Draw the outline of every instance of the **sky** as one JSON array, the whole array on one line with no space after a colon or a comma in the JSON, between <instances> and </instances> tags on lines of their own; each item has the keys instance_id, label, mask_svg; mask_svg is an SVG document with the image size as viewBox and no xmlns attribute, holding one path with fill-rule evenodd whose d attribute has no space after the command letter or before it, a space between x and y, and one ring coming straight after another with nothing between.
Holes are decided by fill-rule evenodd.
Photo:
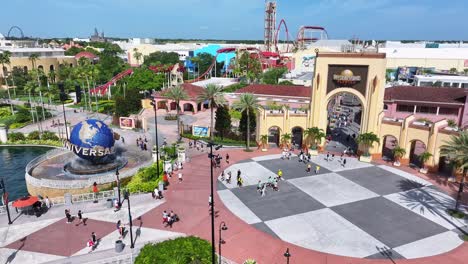
<instances>
[{"instance_id":1,"label":"sky","mask_svg":"<svg viewBox=\"0 0 468 264\"><path fill-rule=\"evenodd\" d=\"M46 38L51 37L89 37L97 26L99 31L104 31L106 36L117 37L186 38L215 39L263 39L264 0L0 0L1 13L0 24L0 32L5 36L12 25L20 26L26 36ZM322 26L326 28L330 39L348 39L356 37L360 39L392 40L411 39L438 40L468 40L467 19L468 7L467 0L287 0L278 0L277 20L284 19L289 29L290 36L294 39L301 25ZM282 30L279 38L286 39Z\"/></svg>"}]
</instances>

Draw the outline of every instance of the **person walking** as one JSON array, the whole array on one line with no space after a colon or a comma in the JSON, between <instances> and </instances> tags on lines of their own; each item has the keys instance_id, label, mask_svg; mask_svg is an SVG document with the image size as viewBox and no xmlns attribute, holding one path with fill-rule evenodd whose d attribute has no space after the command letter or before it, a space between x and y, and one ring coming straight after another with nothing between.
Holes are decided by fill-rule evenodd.
<instances>
[{"instance_id":1,"label":"person walking","mask_svg":"<svg viewBox=\"0 0 468 264\"><path fill-rule=\"evenodd\" d=\"M318 174L320 170L320 166L317 165L315 170L315 174Z\"/></svg>"},{"instance_id":2,"label":"person walking","mask_svg":"<svg viewBox=\"0 0 468 264\"><path fill-rule=\"evenodd\" d=\"M257 186L257 192L261 192L262 187L262 183L261 180L259 180Z\"/></svg>"},{"instance_id":3,"label":"person walking","mask_svg":"<svg viewBox=\"0 0 468 264\"><path fill-rule=\"evenodd\" d=\"M228 153L227 152L225 159L226 157L226 163L229 164L229 159L230 157Z\"/></svg>"},{"instance_id":4,"label":"person walking","mask_svg":"<svg viewBox=\"0 0 468 264\"><path fill-rule=\"evenodd\" d=\"M91 235L91 239L96 245L98 241L97 238L97 237L94 231L93 233L92 231Z\"/></svg>"},{"instance_id":5,"label":"person walking","mask_svg":"<svg viewBox=\"0 0 468 264\"><path fill-rule=\"evenodd\" d=\"M344 158L343 161L342 165L343 164L342 166L345 167L346 165L346 158Z\"/></svg>"},{"instance_id":6,"label":"person walking","mask_svg":"<svg viewBox=\"0 0 468 264\"><path fill-rule=\"evenodd\" d=\"M94 182L93 185L92 192L93 190L94 199L93 203L98 203L98 201L97 196L99 191L97 186L97 182Z\"/></svg>"},{"instance_id":7,"label":"person walking","mask_svg":"<svg viewBox=\"0 0 468 264\"><path fill-rule=\"evenodd\" d=\"M125 144L125 140L124 137L121 137L122 143Z\"/></svg>"},{"instance_id":8,"label":"person walking","mask_svg":"<svg viewBox=\"0 0 468 264\"><path fill-rule=\"evenodd\" d=\"M116 224L116 229L118 230L120 237L119 235L119 239L122 239L124 234L124 227L122 223L121 224L121 220L117 220L119 221Z\"/></svg>"},{"instance_id":9,"label":"person walking","mask_svg":"<svg viewBox=\"0 0 468 264\"><path fill-rule=\"evenodd\" d=\"M67 220L66 223L68 224L72 222L72 219L71 214L69 209L65 209L65 215Z\"/></svg>"},{"instance_id":10,"label":"person walking","mask_svg":"<svg viewBox=\"0 0 468 264\"><path fill-rule=\"evenodd\" d=\"M228 176L226 180L226 183L230 184L231 182L232 174L230 170L227 174L228 174Z\"/></svg>"},{"instance_id":11,"label":"person walking","mask_svg":"<svg viewBox=\"0 0 468 264\"><path fill-rule=\"evenodd\" d=\"M261 196L264 197L266 193L266 184L264 184L261 190Z\"/></svg>"},{"instance_id":12,"label":"person walking","mask_svg":"<svg viewBox=\"0 0 468 264\"><path fill-rule=\"evenodd\" d=\"M76 225L77 226L81 224L82 223L84 224L82 225L86 225L86 224L83 219L82 212L80 209L77 214L79 221Z\"/></svg>"},{"instance_id":13,"label":"person walking","mask_svg":"<svg viewBox=\"0 0 468 264\"><path fill-rule=\"evenodd\" d=\"M326 156L326 161L328 162L330 157L330 153L328 152Z\"/></svg>"},{"instance_id":14,"label":"person walking","mask_svg":"<svg viewBox=\"0 0 468 264\"><path fill-rule=\"evenodd\" d=\"M310 173L311 171L311 164L307 164L307 173Z\"/></svg>"},{"instance_id":15,"label":"person walking","mask_svg":"<svg viewBox=\"0 0 468 264\"><path fill-rule=\"evenodd\" d=\"M162 224L169 222L168 221L168 215L165 209L162 214L163 220Z\"/></svg>"},{"instance_id":16,"label":"person walking","mask_svg":"<svg viewBox=\"0 0 468 264\"><path fill-rule=\"evenodd\" d=\"M182 173L180 171L178 174L178 183L182 183L183 179L182 177Z\"/></svg>"},{"instance_id":17,"label":"person walking","mask_svg":"<svg viewBox=\"0 0 468 264\"><path fill-rule=\"evenodd\" d=\"M279 169L277 173L278 177L278 179L279 179L283 180L282 175L283 177L283 173L281 169Z\"/></svg>"},{"instance_id":18,"label":"person walking","mask_svg":"<svg viewBox=\"0 0 468 264\"><path fill-rule=\"evenodd\" d=\"M51 203L48 197L49 196L46 196L44 202L47 209L50 209L51 207Z\"/></svg>"},{"instance_id":19,"label":"person walking","mask_svg":"<svg viewBox=\"0 0 468 264\"><path fill-rule=\"evenodd\" d=\"M237 172L237 177L239 178L241 175L241 171L239 168Z\"/></svg>"}]
</instances>

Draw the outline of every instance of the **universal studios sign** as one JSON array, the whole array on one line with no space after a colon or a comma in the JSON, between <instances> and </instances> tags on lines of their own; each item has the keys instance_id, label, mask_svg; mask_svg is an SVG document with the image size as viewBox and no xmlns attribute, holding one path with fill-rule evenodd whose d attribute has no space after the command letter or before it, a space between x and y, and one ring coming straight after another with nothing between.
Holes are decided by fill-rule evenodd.
<instances>
[{"instance_id":1,"label":"universal studios sign","mask_svg":"<svg viewBox=\"0 0 468 264\"><path fill-rule=\"evenodd\" d=\"M96 157L103 157L108 155L112 153L112 149L110 148L99 147L89 148L78 146L74 144L69 141L65 140L63 143L63 147L73 152L78 155Z\"/></svg>"}]
</instances>

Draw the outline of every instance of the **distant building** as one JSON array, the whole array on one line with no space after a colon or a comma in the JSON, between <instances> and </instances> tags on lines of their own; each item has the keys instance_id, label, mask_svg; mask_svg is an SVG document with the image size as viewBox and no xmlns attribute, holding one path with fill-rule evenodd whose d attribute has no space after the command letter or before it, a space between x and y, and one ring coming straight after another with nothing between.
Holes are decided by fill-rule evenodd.
<instances>
[{"instance_id":1,"label":"distant building","mask_svg":"<svg viewBox=\"0 0 468 264\"><path fill-rule=\"evenodd\" d=\"M100 35L96 27L95 29L94 29L94 34L90 37L90 41L93 42L106 42L106 39L104 35L104 34L103 30Z\"/></svg>"},{"instance_id":2,"label":"distant building","mask_svg":"<svg viewBox=\"0 0 468 264\"><path fill-rule=\"evenodd\" d=\"M443 87L464 88L468 88L468 76L446 75L415 75L414 78L414 84L417 86L438 86Z\"/></svg>"}]
</instances>

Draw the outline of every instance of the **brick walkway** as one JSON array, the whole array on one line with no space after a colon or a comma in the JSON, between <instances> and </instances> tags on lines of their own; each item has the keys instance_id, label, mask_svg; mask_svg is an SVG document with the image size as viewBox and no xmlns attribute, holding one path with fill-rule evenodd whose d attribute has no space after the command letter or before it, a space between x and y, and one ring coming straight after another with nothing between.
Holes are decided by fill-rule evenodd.
<instances>
[{"instance_id":1,"label":"brick walkway","mask_svg":"<svg viewBox=\"0 0 468 264\"><path fill-rule=\"evenodd\" d=\"M357 263L389 263L389 260L381 260L361 259L337 256L306 249L284 242L254 228L241 220L233 214L221 203L217 194L215 194L216 222L216 241L218 241L218 226L221 221L225 221L230 229L223 232L223 238L226 242L223 247L223 255L232 260L242 264L245 259L253 258L262 263L285 263L284 252L288 247L292 255L289 263ZM171 230L199 236L210 241L210 219L208 209L208 200L210 184L208 160L205 153L197 156L193 156L191 162L184 166L184 183L178 184L176 179L171 179L171 186L166 193L167 203L142 216L151 220L145 222L144 226L155 228L163 228L161 217L163 210L173 210L181 216L181 221L175 224ZM407 260L398 260L398 263L416 264L421 263L465 263L468 256L468 242L459 247L447 253L432 257ZM265 153L257 151L249 153L239 150L229 150L231 165L238 161L258 156L265 155ZM218 176L222 169L229 166L223 161L223 168L215 170L214 177ZM272 149L266 154L277 154L280 150ZM223 155L226 151L219 152ZM440 186L435 181L435 185Z\"/></svg>"}]
</instances>

